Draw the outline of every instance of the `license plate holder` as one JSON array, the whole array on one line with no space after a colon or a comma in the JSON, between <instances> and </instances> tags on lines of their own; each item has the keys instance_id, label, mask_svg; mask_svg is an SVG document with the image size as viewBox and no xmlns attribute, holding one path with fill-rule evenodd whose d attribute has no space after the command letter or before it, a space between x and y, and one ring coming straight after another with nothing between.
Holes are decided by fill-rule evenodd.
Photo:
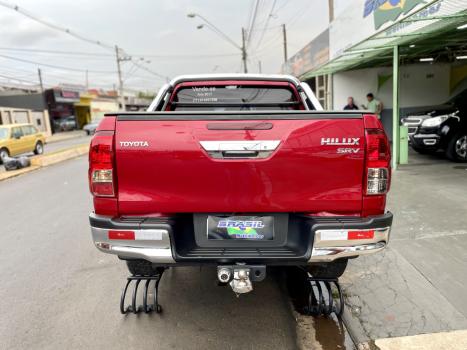
<instances>
[{"instance_id":1,"label":"license plate holder","mask_svg":"<svg viewBox=\"0 0 467 350\"><path fill-rule=\"evenodd\" d=\"M217 241L221 240L234 241L274 241L274 216L231 216L225 217L208 215L206 229L207 227L207 237L208 241Z\"/></svg>"}]
</instances>

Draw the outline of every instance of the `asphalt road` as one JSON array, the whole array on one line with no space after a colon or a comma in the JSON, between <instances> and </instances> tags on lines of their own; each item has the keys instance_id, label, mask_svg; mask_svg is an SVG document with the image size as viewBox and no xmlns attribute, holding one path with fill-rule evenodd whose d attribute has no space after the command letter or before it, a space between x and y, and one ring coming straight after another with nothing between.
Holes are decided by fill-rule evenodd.
<instances>
[{"instance_id":1,"label":"asphalt road","mask_svg":"<svg viewBox=\"0 0 467 350\"><path fill-rule=\"evenodd\" d=\"M70 139L66 140L49 143L46 144L44 148L45 154L57 151L58 150L67 148L72 146L84 144L89 143L91 139L91 136L84 136L83 134L83 136Z\"/></svg>"},{"instance_id":2,"label":"asphalt road","mask_svg":"<svg viewBox=\"0 0 467 350\"><path fill-rule=\"evenodd\" d=\"M279 288L277 279L269 277L264 282L256 284L254 292L237 298L230 289L216 286L215 273L213 269L183 268L170 270L162 279L160 301L165 311L160 315L120 315L118 308L120 293L127 274L125 265L115 257L100 253L92 245L87 217L91 207L91 198L87 190L86 157L81 157L15 178L0 182L0 220L1 224L0 273L2 279L0 291L0 349L7 349L108 349L292 349L296 347L295 321L289 308L286 294Z\"/></svg>"}]
</instances>

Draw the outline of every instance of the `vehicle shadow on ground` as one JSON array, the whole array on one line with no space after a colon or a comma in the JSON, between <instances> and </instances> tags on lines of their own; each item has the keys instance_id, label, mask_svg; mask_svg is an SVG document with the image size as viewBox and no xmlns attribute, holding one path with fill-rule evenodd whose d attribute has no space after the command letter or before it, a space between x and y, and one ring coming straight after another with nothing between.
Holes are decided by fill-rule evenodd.
<instances>
[{"instance_id":1,"label":"vehicle shadow on ground","mask_svg":"<svg viewBox=\"0 0 467 350\"><path fill-rule=\"evenodd\" d=\"M159 297L163 310L162 314L131 314L121 315L119 311L120 292L125 282L126 275L118 271L119 278L115 278L117 274L94 270L107 285L111 279L114 286L106 286L107 297L102 297L94 312L105 313L109 315L106 327L125 335L120 337L119 347L126 343L129 347L136 345L127 337L143 337L148 344L157 344L159 348L218 349L222 348L263 349L296 349L295 322L289 308L287 295L283 294L277 283L277 278L270 276L260 283L255 283L253 292L237 297L228 286L221 287L217 285L216 267L179 267L165 272L161 280ZM142 304L142 283L136 299ZM131 294L127 299L127 303L131 301ZM116 272L113 266L109 268ZM109 280L107 276L112 276Z\"/></svg>"},{"instance_id":2,"label":"vehicle shadow on ground","mask_svg":"<svg viewBox=\"0 0 467 350\"><path fill-rule=\"evenodd\" d=\"M299 275L292 273L295 268L269 268L267 277L264 281L255 283L253 292L238 296L234 294L229 286L218 286L215 267L185 267L172 269L165 272L161 281L160 302L163 308L162 314L154 314L122 315L122 323L128 325L138 322L144 327L151 325L172 327L180 337L174 345L183 339L189 339L191 346L195 348L222 348L287 349L296 348L297 344L302 348L319 348L324 350L347 349L352 348L351 340L345 331L343 324L335 316L325 317L314 317L302 315L292 311L294 305L297 310L301 310L308 290ZM142 284L138 291L137 299L141 304L143 295ZM131 294L126 300L131 303ZM153 300L151 294L149 300Z\"/></svg>"}]
</instances>

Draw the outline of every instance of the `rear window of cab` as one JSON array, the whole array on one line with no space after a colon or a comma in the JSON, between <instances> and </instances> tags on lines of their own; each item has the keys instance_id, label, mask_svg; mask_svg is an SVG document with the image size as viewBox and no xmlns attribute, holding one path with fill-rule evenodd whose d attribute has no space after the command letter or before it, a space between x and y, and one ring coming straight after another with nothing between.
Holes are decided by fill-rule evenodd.
<instances>
[{"instance_id":1,"label":"rear window of cab","mask_svg":"<svg viewBox=\"0 0 467 350\"><path fill-rule=\"evenodd\" d=\"M193 86L183 87L177 90L175 95L170 104L170 110L175 111L205 111L248 110L287 110L300 109L301 104L297 99L294 91L286 87L270 87L246 85L241 85L199 86Z\"/></svg>"}]
</instances>

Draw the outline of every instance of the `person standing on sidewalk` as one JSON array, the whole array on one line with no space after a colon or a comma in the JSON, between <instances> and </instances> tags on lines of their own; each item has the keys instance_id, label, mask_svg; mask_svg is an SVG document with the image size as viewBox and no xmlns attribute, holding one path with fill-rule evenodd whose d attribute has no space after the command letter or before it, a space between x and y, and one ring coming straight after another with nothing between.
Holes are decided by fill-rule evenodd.
<instances>
[{"instance_id":1,"label":"person standing on sidewalk","mask_svg":"<svg viewBox=\"0 0 467 350\"><path fill-rule=\"evenodd\" d=\"M345 105L343 109L346 110L358 110L358 109L357 105L355 105L353 97L348 97L347 101L347 105Z\"/></svg>"},{"instance_id":2,"label":"person standing on sidewalk","mask_svg":"<svg viewBox=\"0 0 467 350\"><path fill-rule=\"evenodd\" d=\"M366 95L368 101L367 106L363 105L362 106L363 109L366 109L370 111L375 114L379 118L377 119L381 119L381 113L383 108L382 104L379 100L375 99L373 94L371 92Z\"/></svg>"}]
</instances>

